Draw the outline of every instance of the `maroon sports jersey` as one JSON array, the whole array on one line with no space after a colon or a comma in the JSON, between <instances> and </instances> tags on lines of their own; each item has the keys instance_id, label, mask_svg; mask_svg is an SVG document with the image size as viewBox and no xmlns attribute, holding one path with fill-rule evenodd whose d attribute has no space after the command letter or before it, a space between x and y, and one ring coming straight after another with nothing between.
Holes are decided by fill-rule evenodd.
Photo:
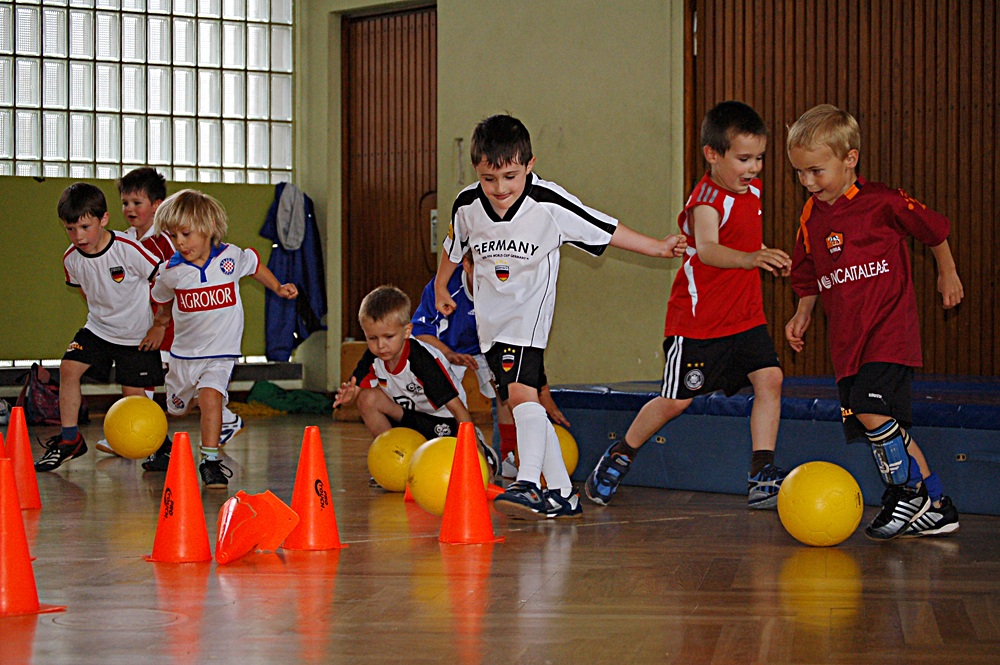
<instances>
[{"instance_id":1,"label":"maroon sports jersey","mask_svg":"<svg viewBox=\"0 0 1000 665\"><path fill-rule=\"evenodd\" d=\"M760 275L758 270L718 268L703 264L698 256L693 219L689 214L690 209L703 205L710 206L720 213L719 244L747 253L756 252L762 248L761 180L753 179L746 194L737 194L719 187L707 172L693 190L678 218L678 223L687 240L688 248L681 268L676 275L668 303L664 336L680 336L698 339L712 339L736 334L765 323Z\"/></svg>"},{"instance_id":2,"label":"maroon sports jersey","mask_svg":"<svg viewBox=\"0 0 1000 665\"><path fill-rule=\"evenodd\" d=\"M905 239L910 235L932 247L944 242L949 234L950 222L946 217L910 197L902 190L859 178L849 191L830 205L811 197L803 208L794 252L791 279L793 289L799 297L819 295L828 321L832 360L837 380L857 374L862 364L873 362L885 362L917 367L922 365L918 315L909 253Z\"/></svg>"}]
</instances>

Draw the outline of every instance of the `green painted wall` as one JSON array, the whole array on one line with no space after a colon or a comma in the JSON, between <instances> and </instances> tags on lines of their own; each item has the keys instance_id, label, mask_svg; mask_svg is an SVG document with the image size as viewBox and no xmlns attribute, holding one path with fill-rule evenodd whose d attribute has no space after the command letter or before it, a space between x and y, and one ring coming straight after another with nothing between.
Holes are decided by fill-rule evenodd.
<instances>
[{"instance_id":1,"label":"green painted wall","mask_svg":"<svg viewBox=\"0 0 1000 665\"><path fill-rule=\"evenodd\" d=\"M673 231L683 199L683 0L634 0L618 3L590 0L514 1L500 5L484 0L440 0L438 10L438 201L445 220L454 196L474 175L468 160L468 140L475 122L488 115L508 111L522 118L532 133L539 175L562 185L585 203L613 215L637 230L659 237ZM547 355L547 367L553 383L659 378L662 368L660 345L667 294L678 262L648 259L612 248L596 260L572 248L564 249L554 330ZM315 333L298 350L295 358L305 363L305 387L336 389L340 374L342 179L340 23L344 13L398 10L412 3L353 0L296 1L295 181L314 201L326 249L329 334ZM9 357L14 346L38 349L29 355L59 356L84 314L83 306L61 283L60 256L67 245L54 211L59 192L69 181L0 178L0 298L0 357ZM267 250L256 234L271 199L270 186L205 185L228 209L234 221L231 241ZM262 292L256 283L247 283L243 295L249 318L243 351L252 355L262 351ZM113 202L117 200L113 182L100 183ZM112 224L124 225L113 204ZM71 325L58 325L60 318L73 318Z\"/></svg>"},{"instance_id":2,"label":"green painted wall","mask_svg":"<svg viewBox=\"0 0 1000 665\"><path fill-rule=\"evenodd\" d=\"M468 158L468 140L475 123L487 115L507 111L522 118L532 134L538 175L561 184L587 204L613 215L648 235L663 236L676 230L676 216L683 203L683 2L679 0L633 0L617 3L594 0L517 1L499 4L485 0L439 0L438 5L438 202L444 220L456 193L474 177ZM598 260L572 248L564 248L556 315L545 366L553 383L654 379L662 374L662 329L667 296L678 261L652 260L611 248ZM325 354L328 387L335 388L339 371L342 276L339 269L342 220L340 22L344 13L389 11L401 8L401 3L351 0L320 0L297 4L297 101L296 177L302 180L325 220L330 315Z\"/></svg>"},{"instance_id":3,"label":"green painted wall","mask_svg":"<svg viewBox=\"0 0 1000 665\"><path fill-rule=\"evenodd\" d=\"M0 359L60 358L77 330L85 324L87 311L79 290L65 285L61 258L70 243L55 210L61 193L74 179L49 178L39 182L33 178L0 176L0 311ZM168 182L168 193L190 186L218 198L226 208L230 223L227 241L242 247L254 246L265 263L270 254L270 243L258 235L273 197L274 189L271 185L234 185ZM248 355L262 355L264 351L264 288L253 279L244 279L240 286L246 317L242 351ZM107 198L110 219L109 228L123 230L128 227L121 213L120 199L113 180L92 181L103 190Z\"/></svg>"}]
</instances>

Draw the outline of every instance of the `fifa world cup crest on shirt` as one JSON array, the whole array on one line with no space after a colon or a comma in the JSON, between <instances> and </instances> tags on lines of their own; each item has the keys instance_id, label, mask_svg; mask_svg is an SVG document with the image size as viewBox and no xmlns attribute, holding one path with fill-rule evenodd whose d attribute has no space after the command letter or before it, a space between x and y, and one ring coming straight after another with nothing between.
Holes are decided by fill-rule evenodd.
<instances>
[{"instance_id":1,"label":"fifa world cup crest on shirt","mask_svg":"<svg viewBox=\"0 0 1000 665\"><path fill-rule=\"evenodd\" d=\"M124 267L120 266L115 266L110 268L110 274L113 281L117 283L121 283L125 277L125 272Z\"/></svg>"},{"instance_id":2,"label":"fifa world cup crest on shirt","mask_svg":"<svg viewBox=\"0 0 1000 665\"><path fill-rule=\"evenodd\" d=\"M502 261L495 264L495 273L497 277L501 282L506 282L510 274L510 266L505 262Z\"/></svg>"},{"instance_id":3,"label":"fifa world cup crest on shirt","mask_svg":"<svg viewBox=\"0 0 1000 665\"><path fill-rule=\"evenodd\" d=\"M837 260L841 255L844 243L844 234L836 231L831 231L831 233L825 238L826 246L834 261Z\"/></svg>"}]
</instances>

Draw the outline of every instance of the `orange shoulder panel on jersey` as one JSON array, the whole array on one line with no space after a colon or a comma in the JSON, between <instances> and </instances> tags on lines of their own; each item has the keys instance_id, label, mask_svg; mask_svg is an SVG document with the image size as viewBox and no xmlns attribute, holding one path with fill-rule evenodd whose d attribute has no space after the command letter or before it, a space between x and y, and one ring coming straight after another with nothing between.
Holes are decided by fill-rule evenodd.
<instances>
[{"instance_id":1,"label":"orange shoulder panel on jersey","mask_svg":"<svg viewBox=\"0 0 1000 665\"><path fill-rule=\"evenodd\" d=\"M811 253L811 247L808 234L806 227L806 223L810 217L814 201L813 197L809 197L804 206L800 218L800 222L799 235L802 237L807 255Z\"/></svg>"}]
</instances>

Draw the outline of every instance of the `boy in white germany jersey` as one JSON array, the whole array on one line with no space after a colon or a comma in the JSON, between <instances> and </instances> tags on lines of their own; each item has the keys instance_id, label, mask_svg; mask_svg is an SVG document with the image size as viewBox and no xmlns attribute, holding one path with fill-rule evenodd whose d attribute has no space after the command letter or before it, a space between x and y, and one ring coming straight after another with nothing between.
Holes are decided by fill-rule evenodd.
<instances>
[{"instance_id":1,"label":"boy in white germany jersey","mask_svg":"<svg viewBox=\"0 0 1000 665\"><path fill-rule=\"evenodd\" d=\"M240 357L244 318L239 292L239 279L250 276L283 298L294 299L298 293L294 284L280 284L253 249L243 249L221 242L228 229L226 211L216 199L189 188L167 197L155 214L155 232L167 234L178 251L160 270L151 295L159 305L154 325L165 328L172 318L175 332L166 382L167 407L170 415L183 416L197 400L200 410L202 460L198 468L206 488L226 488L231 472L218 457L224 405L228 402L228 385L236 360Z\"/></svg>"},{"instance_id":2,"label":"boy in white germany jersey","mask_svg":"<svg viewBox=\"0 0 1000 665\"><path fill-rule=\"evenodd\" d=\"M589 208L559 186L541 179L531 171L534 164L529 133L520 121L508 115L495 115L480 122L472 134L471 159L479 180L458 194L435 283L438 310L447 316L456 308L446 286L466 251L471 248L475 256L474 295L481 348L486 357L502 399L508 402L515 420L520 461L516 480L494 501L497 510L511 517L531 519L578 517L582 512L578 493L574 491L562 457L558 438L538 398L543 379L543 357L553 317L561 245L568 243L597 256L610 245L655 257L681 257L686 246L682 236L672 235L657 240L626 227L613 217ZM539 486L542 473L547 481L546 491Z\"/></svg>"},{"instance_id":3,"label":"boy in white germany jersey","mask_svg":"<svg viewBox=\"0 0 1000 665\"><path fill-rule=\"evenodd\" d=\"M88 303L87 323L77 333L63 357L60 367L60 415L62 431L44 444L47 452L34 464L36 471L52 471L66 461L87 453L87 446L78 428L79 409L82 400L80 382L83 374L100 382L109 381L112 364L116 369L116 378L125 396L144 395L145 389L164 383L158 348L163 331L152 327L153 315L149 298L149 283L155 274L159 262L138 243L124 234L106 229L109 219L105 196L98 187L85 183L76 183L66 188L60 198L57 210L72 243L63 258L66 284L79 288Z\"/></svg>"}]
</instances>

